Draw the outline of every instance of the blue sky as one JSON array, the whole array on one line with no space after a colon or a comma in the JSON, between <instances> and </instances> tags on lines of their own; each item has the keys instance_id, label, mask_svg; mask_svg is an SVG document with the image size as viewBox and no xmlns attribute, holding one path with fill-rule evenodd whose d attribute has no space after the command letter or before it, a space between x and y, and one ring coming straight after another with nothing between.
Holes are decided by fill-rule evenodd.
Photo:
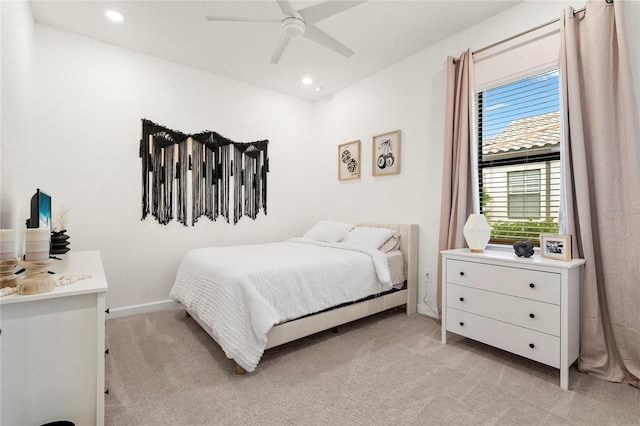
<instances>
[{"instance_id":1,"label":"blue sky","mask_svg":"<svg viewBox=\"0 0 640 426\"><path fill-rule=\"evenodd\" d=\"M484 99L483 142L494 137L513 120L559 110L559 85L558 80L559 76L557 70L553 70L484 91Z\"/></svg>"}]
</instances>

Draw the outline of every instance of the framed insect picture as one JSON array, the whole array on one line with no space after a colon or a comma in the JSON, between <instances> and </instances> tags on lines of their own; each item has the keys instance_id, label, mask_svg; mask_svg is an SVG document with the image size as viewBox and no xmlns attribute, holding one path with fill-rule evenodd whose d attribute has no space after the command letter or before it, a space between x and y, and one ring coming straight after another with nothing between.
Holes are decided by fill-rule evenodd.
<instances>
[{"instance_id":1,"label":"framed insect picture","mask_svg":"<svg viewBox=\"0 0 640 426\"><path fill-rule=\"evenodd\" d=\"M360 178L360 140L350 142L338 145L338 176L339 180L343 180L356 179Z\"/></svg>"},{"instance_id":2,"label":"framed insect picture","mask_svg":"<svg viewBox=\"0 0 640 426\"><path fill-rule=\"evenodd\" d=\"M373 176L378 176L395 174L399 174L401 170L401 130L396 130L391 132L373 136L372 150L373 148L373 163L372 172Z\"/></svg>"}]
</instances>

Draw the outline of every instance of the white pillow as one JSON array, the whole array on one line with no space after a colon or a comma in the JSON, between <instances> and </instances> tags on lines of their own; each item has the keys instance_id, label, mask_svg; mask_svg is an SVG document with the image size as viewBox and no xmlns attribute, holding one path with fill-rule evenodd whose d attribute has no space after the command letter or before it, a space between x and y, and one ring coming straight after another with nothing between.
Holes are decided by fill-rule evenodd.
<instances>
[{"instance_id":1,"label":"white pillow","mask_svg":"<svg viewBox=\"0 0 640 426\"><path fill-rule=\"evenodd\" d=\"M304 234L303 238L332 243L340 241L347 233L355 227L354 224L332 221L320 221Z\"/></svg>"},{"instance_id":2,"label":"white pillow","mask_svg":"<svg viewBox=\"0 0 640 426\"><path fill-rule=\"evenodd\" d=\"M355 227L347 234L344 237L340 242L344 243L360 245L376 249L378 249L396 233L392 230L384 228L358 227Z\"/></svg>"},{"instance_id":3,"label":"white pillow","mask_svg":"<svg viewBox=\"0 0 640 426\"><path fill-rule=\"evenodd\" d=\"M385 253L387 253L391 251L398 250L400 249L400 234L394 233L391 238L390 238L378 249L381 251Z\"/></svg>"}]
</instances>

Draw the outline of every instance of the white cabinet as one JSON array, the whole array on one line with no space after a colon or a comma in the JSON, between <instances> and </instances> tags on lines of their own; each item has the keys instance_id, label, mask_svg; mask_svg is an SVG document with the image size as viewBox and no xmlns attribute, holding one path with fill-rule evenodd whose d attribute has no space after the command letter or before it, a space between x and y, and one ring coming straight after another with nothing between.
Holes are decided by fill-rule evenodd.
<instances>
[{"instance_id":1,"label":"white cabinet","mask_svg":"<svg viewBox=\"0 0 640 426\"><path fill-rule=\"evenodd\" d=\"M13 295L0 298L0 425L38 425L57 420L67 420L79 425L102 425L104 421L105 296L107 285L99 251L71 252L61 256L62 260L55 260L50 269L54 273L90 274L91 278L78 281L69 285L57 287L52 292L33 295Z\"/></svg>"},{"instance_id":2,"label":"white cabinet","mask_svg":"<svg viewBox=\"0 0 640 426\"><path fill-rule=\"evenodd\" d=\"M442 342L447 343L447 331L467 337L560 369L560 384L563 389L568 389L568 369L578 357L580 340L580 285L584 260L576 259L567 262L542 258L538 255L528 258L519 258L509 251L488 250L483 253L471 253L467 248L442 251L443 274L442 279Z\"/></svg>"}]
</instances>

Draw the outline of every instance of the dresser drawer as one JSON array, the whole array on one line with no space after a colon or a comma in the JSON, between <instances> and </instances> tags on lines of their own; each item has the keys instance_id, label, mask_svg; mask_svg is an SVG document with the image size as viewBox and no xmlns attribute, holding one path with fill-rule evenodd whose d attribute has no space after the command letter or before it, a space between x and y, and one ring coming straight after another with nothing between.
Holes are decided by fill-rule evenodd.
<instances>
[{"instance_id":1,"label":"dresser drawer","mask_svg":"<svg viewBox=\"0 0 640 426\"><path fill-rule=\"evenodd\" d=\"M560 306L552 304L506 295L453 284L448 284L447 289L447 306L460 310L491 318L556 336L560 336Z\"/></svg>"},{"instance_id":2,"label":"dresser drawer","mask_svg":"<svg viewBox=\"0 0 640 426\"><path fill-rule=\"evenodd\" d=\"M527 269L498 266L468 261L447 259L447 282L480 289L560 305L560 274L551 272L536 271Z\"/></svg>"},{"instance_id":3,"label":"dresser drawer","mask_svg":"<svg viewBox=\"0 0 640 426\"><path fill-rule=\"evenodd\" d=\"M557 337L527 329L496 320L451 308L447 308L446 315L446 329L455 333L528 358L556 368L560 368L560 339Z\"/></svg>"}]
</instances>

